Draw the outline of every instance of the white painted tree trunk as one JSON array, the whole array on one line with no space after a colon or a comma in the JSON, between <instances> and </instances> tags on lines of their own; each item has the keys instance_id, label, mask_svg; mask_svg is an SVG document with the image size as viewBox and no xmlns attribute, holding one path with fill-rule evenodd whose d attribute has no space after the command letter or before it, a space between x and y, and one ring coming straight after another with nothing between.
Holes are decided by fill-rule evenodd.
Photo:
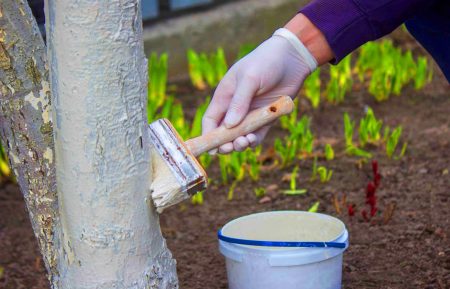
<instances>
[{"instance_id":1,"label":"white painted tree trunk","mask_svg":"<svg viewBox=\"0 0 450 289\"><path fill-rule=\"evenodd\" d=\"M147 61L143 53L142 26L139 0L78 0L46 0L48 50L53 108L57 183L61 225L61 246L59 257L60 285L63 289L160 288L177 288L176 266L161 234L158 217L148 197L152 172L146 131Z\"/></svg>"},{"instance_id":2,"label":"white painted tree trunk","mask_svg":"<svg viewBox=\"0 0 450 289\"><path fill-rule=\"evenodd\" d=\"M52 288L58 289L57 252L59 232L55 169L54 162L50 93L45 45L36 22L26 0L0 0L0 138L8 153L10 165L13 170L22 193L29 213L31 223L40 248Z\"/></svg>"}]
</instances>

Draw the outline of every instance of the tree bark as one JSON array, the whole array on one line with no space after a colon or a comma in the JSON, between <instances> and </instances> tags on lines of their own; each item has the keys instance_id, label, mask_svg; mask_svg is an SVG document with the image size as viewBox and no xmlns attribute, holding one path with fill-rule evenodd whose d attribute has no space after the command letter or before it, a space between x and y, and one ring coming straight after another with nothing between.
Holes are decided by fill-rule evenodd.
<instances>
[{"instance_id":1,"label":"tree bark","mask_svg":"<svg viewBox=\"0 0 450 289\"><path fill-rule=\"evenodd\" d=\"M57 283L58 276L57 265L58 228L56 182L54 163L50 93L46 60L45 46L37 25L26 1L22 0L1 0L0 5L0 136L9 157L11 167L14 172L27 206L32 226L38 241L49 276L50 281L54 288L58 288Z\"/></svg>"},{"instance_id":2,"label":"tree bark","mask_svg":"<svg viewBox=\"0 0 450 289\"><path fill-rule=\"evenodd\" d=\"M79 289L128 288L178 288L175 263L161 234L158 217L149 198L149 189L152 175L149 148L146 113L147 81L147 61L144 55L142 36L142 23L139 0L78 0L46 0L46 14L53 111L58 195L61 225L61 247L59 253L59 263L61 288Z\"/></svg>"}]
</instances>

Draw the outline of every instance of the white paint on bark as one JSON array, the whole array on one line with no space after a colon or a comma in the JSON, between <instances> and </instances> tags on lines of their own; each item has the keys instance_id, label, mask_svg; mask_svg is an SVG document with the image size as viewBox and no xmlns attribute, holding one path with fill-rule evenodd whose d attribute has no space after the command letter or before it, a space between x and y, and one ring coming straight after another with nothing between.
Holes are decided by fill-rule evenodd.
<instances>
[{"instance_id":1,"label":"white paint on bark","mask_svg":"<svg viewBox=\"0 0 450 289\"><path fill-rule=\"evenodd\" d=\"M144 288L178 288L175 265L160 230L158 216L152 206L146 200L149 194L151 167L146 127L147 63L143 50L142 35L142 22L138 0L87 1L47 0L46 5L47 28L53 109L58 195L62 232L59 268L61 288L79 289Z\"/></svg>"},{"instance_id":2,"label":"white paint on bark","mask_svg":"<svg viewBox=\"0 0 450 289\"><path fill-rule=\"evenodd\" d=\"M48 69L46 62L45 45L34 18L26 0L1 0L0 5L0 132L1 141L8 154L11 165L24 198L29 214L31 223L41 251L48 273L51 289L58 289L58 275L56 259L59 241L56 190L56 179L53 158L53 146L50 98L48 79Z\"/></svg>"},{"instance_id":3,"label":"white paint on bark","mask_svg":"<svg viewBox=\"0 0 450 289\"><path fill-rule=\"evenodd\" d=\"M43 157L47 160L49 164L52 164L53 162L53 150L52 150L48 148L47 148L43 155Z\"/></svg>"}]
</instances>

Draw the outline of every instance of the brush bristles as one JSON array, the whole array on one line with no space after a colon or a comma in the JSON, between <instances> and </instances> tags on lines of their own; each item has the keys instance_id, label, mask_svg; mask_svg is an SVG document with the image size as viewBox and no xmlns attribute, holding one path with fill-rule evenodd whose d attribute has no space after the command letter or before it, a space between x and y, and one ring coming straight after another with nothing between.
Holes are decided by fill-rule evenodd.
<instances>
[{"instance_id":1,"label":"brush bristles","mask_svg":"<svg viewBox=\"0 0 450 289\"><path fill-rule=\"evenodd\" d=\"M165 208L176 204L186 199L191 195L199 191L206 189L207 177L206 173L196 159L185 146L181 138L167 119L161 119L154 122L149 125L149 135L151 144L150 151L152 157L153 181L150 189L154 203L157 208L158 212L162 212Z\"/></svg>"},{"instance_id":2,"label":"brush bristles","mask_svg":"<svg viewBox=\"0 0 450 289\"><path fill-rule=\"evenodd\" d=\"M153 178L152 183L150 188L153 201L157 209L158 213L162 213L164 209L165 209L182 201L189 198L189 196L184 187L179 182L170 168L160 155L156 149L152 146L151 150L152 160L153 174Z\"/></svg>"}]
</instances>

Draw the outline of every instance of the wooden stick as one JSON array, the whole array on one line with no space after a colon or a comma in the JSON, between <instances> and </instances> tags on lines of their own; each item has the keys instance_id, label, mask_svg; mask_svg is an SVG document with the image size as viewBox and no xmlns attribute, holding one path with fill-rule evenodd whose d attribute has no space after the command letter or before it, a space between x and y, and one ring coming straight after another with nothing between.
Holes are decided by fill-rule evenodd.
<instances>
[{"instance_id":1,"label":"wooden stick","mask_svg":"<svg viewBox=\"0 0 450 289\"><path fill-rule=\"evenodd\" d=\"M251 111L240 124L228 130L224 125L219 127L205 135L200 136L186 141L185 144L191 153L196 157L210 150L218 147L235 139L240 136L244 136L272 122L282 116L291 113L294 107L294 104L290 96L281 96L279 99L269 105Z\"/></svg>"}]
</instances>

